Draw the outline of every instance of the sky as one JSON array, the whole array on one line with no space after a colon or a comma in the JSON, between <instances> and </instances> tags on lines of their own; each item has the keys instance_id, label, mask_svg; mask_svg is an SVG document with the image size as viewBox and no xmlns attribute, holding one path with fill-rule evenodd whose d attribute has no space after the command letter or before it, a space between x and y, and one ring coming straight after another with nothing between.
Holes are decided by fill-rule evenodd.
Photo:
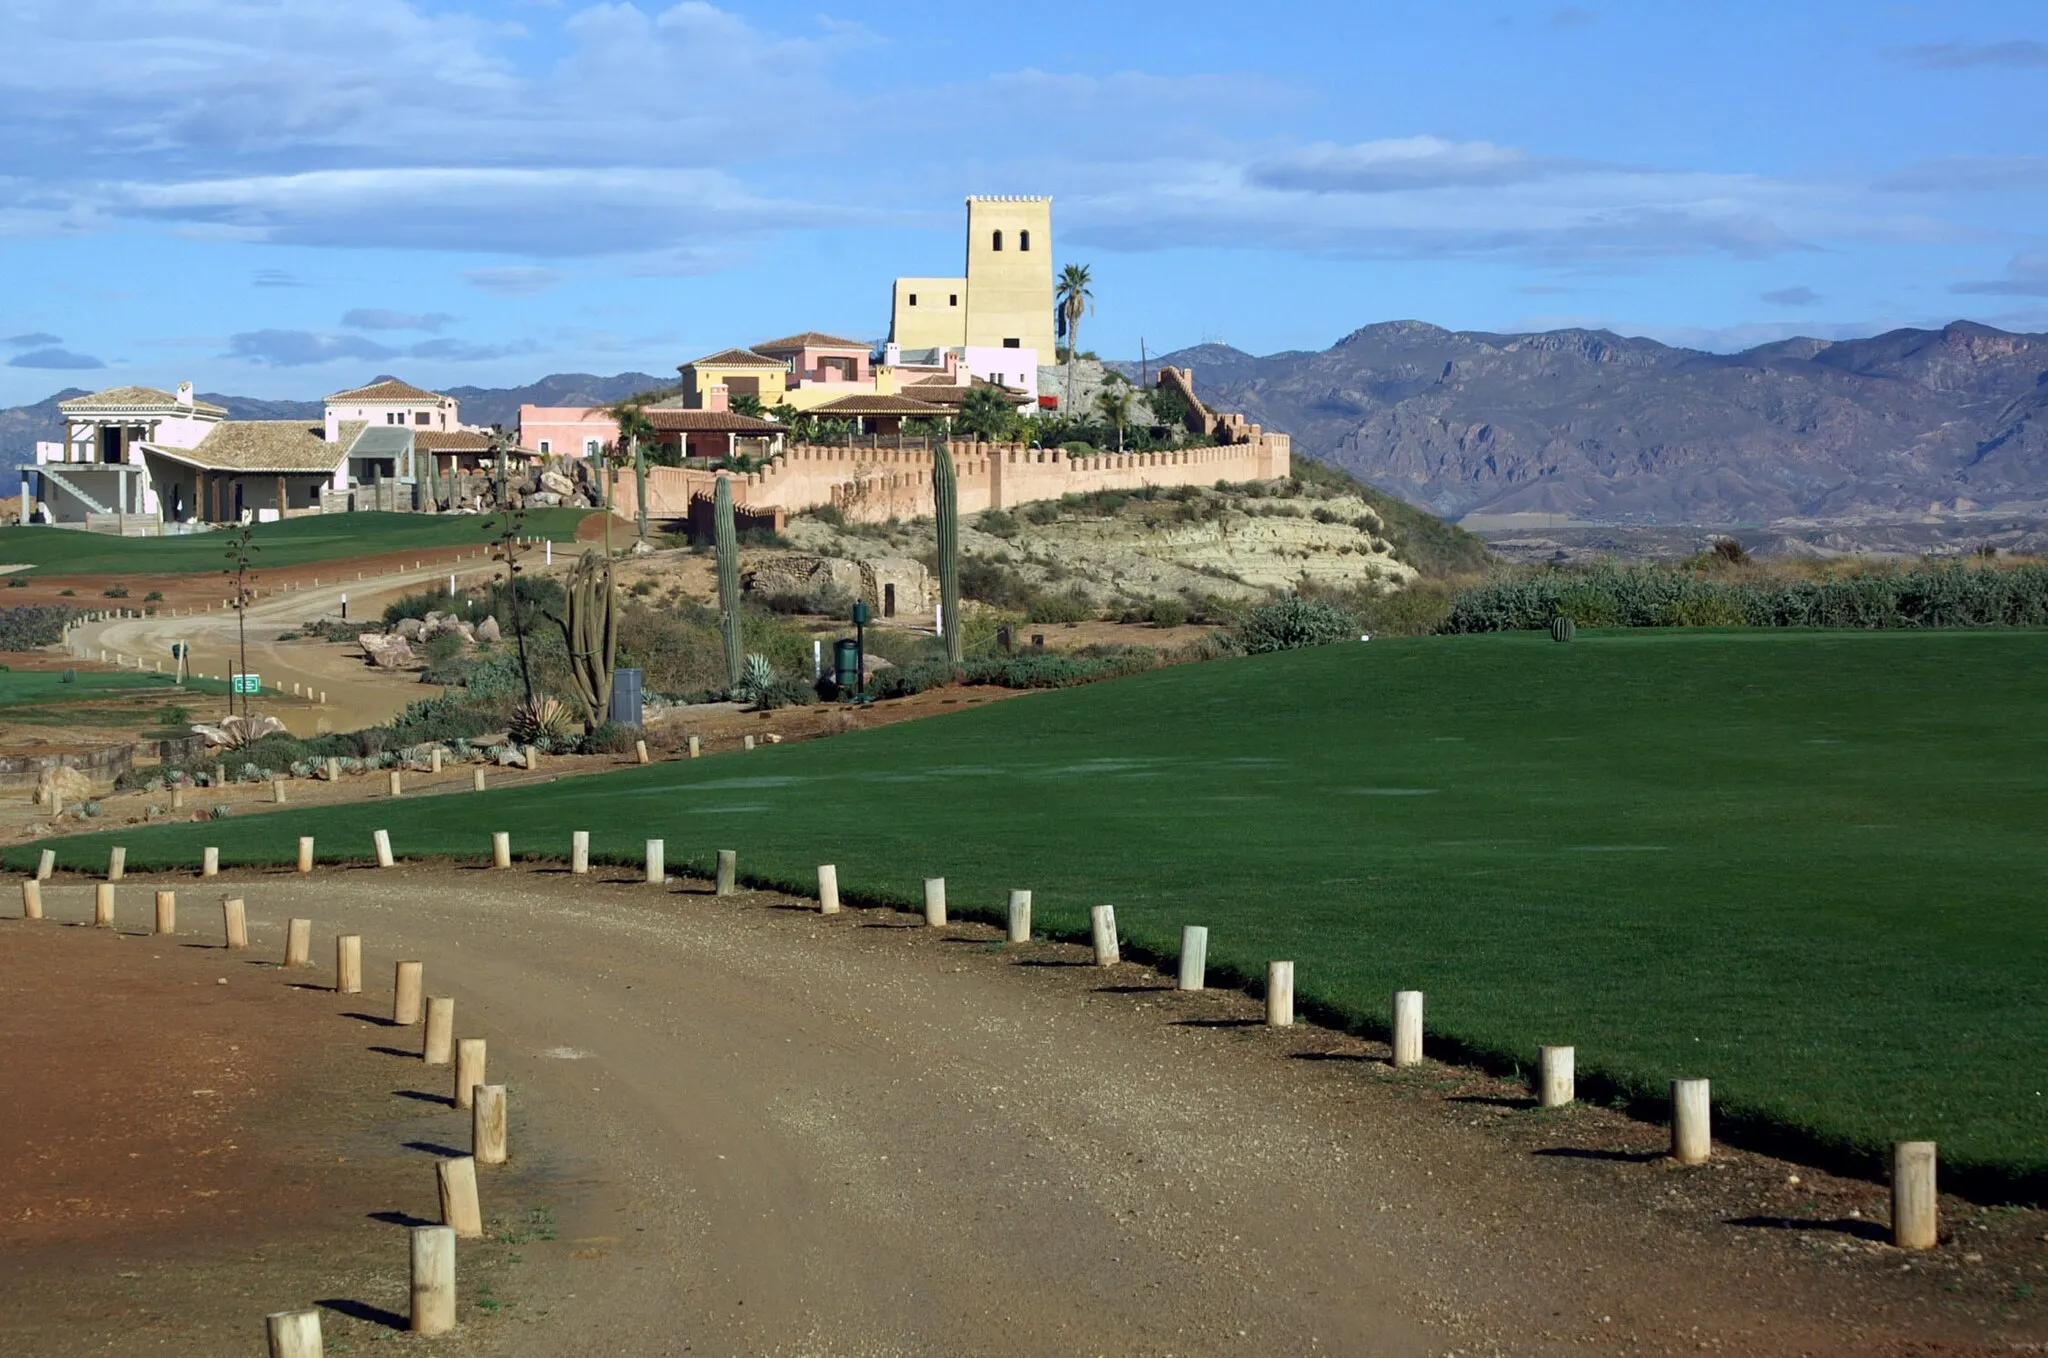
<instances>
[{"instance_id":1,"label":"sky","mask_svg":"<svg viewBox=\"0 0 2048 1358\"><path fill-rule=\"evenodd\" d=\"M389 371L430 387L515 385L555 371L666 373L699 354L805 329L881 339L893 276L961 271L966 194L1051 194L1056 262L1090 265L1096 310L1082 321L1081 346L1117 358L1218 341L1255 353L1324 348L1362 325L1402 318L1497 332L1584 325L1721 350L1799 334L1840 338L1967 318L2010 329L2048 329L2048 6L2036 0L1523 4L1388 0L1319 4L898 3L825 9L756 3L392 0L16 0L0 75L0 406L124 382L306 400Z\"/></svg>"}]
</instances>

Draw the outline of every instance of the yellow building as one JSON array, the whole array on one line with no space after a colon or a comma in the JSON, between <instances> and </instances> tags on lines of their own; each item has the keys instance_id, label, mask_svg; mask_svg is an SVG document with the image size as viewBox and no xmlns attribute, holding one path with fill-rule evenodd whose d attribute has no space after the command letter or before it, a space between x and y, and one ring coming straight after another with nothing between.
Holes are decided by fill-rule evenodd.
<instances>
[{"instance_id":1,"label":"yellow building","mask_svg":"<svg viewBox=\"0 0 2048 1358\"><path fill-rule=\"evenodd\" d=\"M1055 350L1052 240L1049 197L996 196L967 198L966 277L957 278L927 277L896 279L893 298L891 340L903 350L974 347L1036 350L1038 363L1052 363Z\"/></svg>"},{"instance_id":2,"label":"yellow building","mask_svg":"<svg viewBox=\"0 0 2048 1358\"><path fill-rule=\"evenodd\" d=\"M734 347L679 366L685 408L706 409L710 387L723 387L725 400L744 395L756 396L764 407L771 408L785 400L788 372L785 360Z\"/></svg>"}]
</instances>

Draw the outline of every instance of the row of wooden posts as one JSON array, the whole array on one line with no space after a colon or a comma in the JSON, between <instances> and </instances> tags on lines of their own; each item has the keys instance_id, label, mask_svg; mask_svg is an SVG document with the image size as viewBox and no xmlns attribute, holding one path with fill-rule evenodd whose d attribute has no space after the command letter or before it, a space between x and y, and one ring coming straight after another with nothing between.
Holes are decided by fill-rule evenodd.
<instances>
[{"instance_id":1,"label":"row of wooden posts","mask_svg":"<svg viewBox=\"0 0 2048 1358\"><path fill-rule=\"evenodd\" d=\"M456 1241L483 1236L476 1165L502 1165L509 1159L507 1086L487 1083L487 1039L455 1037L455 998L424 995L424 962L410 959L395 962L392 1023L400 1027L422 1026L421 1059L426 1066L453 1066L453 1103L472 1115L472 1153L436 1161L436 1182L443 1224L414 1227L410 1233L411 1297L410 1330L424 1334L443 1334L456 1326ZM267 1315L266 1332L272 1358L317 1358L323 1351L318 1308L301 1308ZM363 993L363 940L359 934L342 934L335 939L335 991L339 996ZM282 967L297 970L311 965L312 919L294 918L288 922ZM249 948L246 901L231 895L222 899L223 945L233 952ZM23 917L35 921L44 918L40 884L50 876L52 854L45 850L37 877L22 882ZM173 935L177 928L177 895L172 888L154 892L154 934ZM115 928L116 880L95 885L94 924L99 927ZM126 852L118 846L110 853L109 878L118 878ZM309 870L311 838L300 840L301 871Z\"/></svg>"}]
</instances>

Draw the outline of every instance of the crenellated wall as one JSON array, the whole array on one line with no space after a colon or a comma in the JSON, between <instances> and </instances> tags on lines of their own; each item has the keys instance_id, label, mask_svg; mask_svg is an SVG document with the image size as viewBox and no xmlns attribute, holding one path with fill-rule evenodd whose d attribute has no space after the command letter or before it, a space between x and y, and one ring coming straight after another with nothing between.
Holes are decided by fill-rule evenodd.
<instances>
[{"instance_id":1,"label":"crenellated wall","mask_svg":"<svg viewBox=\"0 0 2048 1358\"><path fill-rule=\"evenodd\" d=\"M1232 415L1217 420L1217 434L1239 440L1225 445L1152 452L1076 456L1059 449L1036 449L1017 444L951 442L961 512L972 513L1089 491L1276 479L1290 474L1291 450L1288 435L1269 433ZM931 482L933 454L925 448L794 445L759 472L731 474L735 509L758 521L773 520L778 529L789 514L823 505L836 505L850 520L872 522L928 516L934 510ZM712 499L718 472L654 466L647 471L649 515L661 519L690 519L692 501ZM612 495L616 512L631 519L637 513L636 485L631 474L619 474Z\"/></svg>"}]
</instances>

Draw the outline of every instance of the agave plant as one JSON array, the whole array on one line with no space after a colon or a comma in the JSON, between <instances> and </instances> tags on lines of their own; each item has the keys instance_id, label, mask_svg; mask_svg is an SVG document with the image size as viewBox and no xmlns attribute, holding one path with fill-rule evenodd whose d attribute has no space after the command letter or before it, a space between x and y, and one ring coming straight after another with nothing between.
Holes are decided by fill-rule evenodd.
<instances>
[{"instance_id":1,"label":"agave plant","mask_svg":"<svg viewBox=\"0 0 2048 1358\"><path fill-rule=\"evenodd\" d=\"M776 677L771 663L763 656L757 653L747 654L740 681L732 688L733 697L740 701L758 705L762 704L776 683Z\"/></svg>"},{"instance_id":2,"label":"agave plant","mask_svg":"<svg viewBox=\"0 0 2048 1358\"><path fill-rule=\"evenodd\" d=\"M532 702L520 705L509 724L508 733L520 743L532 743L543 738L551 739L566 733L572 717L569 709L558 700L551 698L536 698Z\"/></svg>"}]
</instances>

